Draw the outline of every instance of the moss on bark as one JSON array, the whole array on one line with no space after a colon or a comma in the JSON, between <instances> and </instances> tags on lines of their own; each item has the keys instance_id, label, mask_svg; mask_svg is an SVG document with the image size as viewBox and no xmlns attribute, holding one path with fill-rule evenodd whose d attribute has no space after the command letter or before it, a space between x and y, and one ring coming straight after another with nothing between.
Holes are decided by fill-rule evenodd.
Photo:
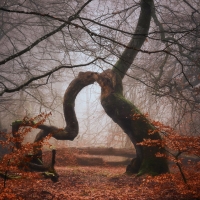
<instances>
[{"instance_id":1,"label":"moss on bark","mask_svg":"<svg viewBox=\"0 0 200 200\"><path fill-rule=\"evenodd\" d=\"M168 166L166 158L159 158L154 155L158 152L165 153L165 148L158 146L142 146L137 144L144 141L144 139L161 140L160 134L154 130L156 129L150 122L139 110L135 105L126 99L123 95L123 90L121 77L114 71L110 70L107 70L98 76L97 81L101 87L101 103L106 113L112 118L114 122L118 124L127 135L128 135L135 147L137 156L130 164L127 168L127 172L131 173L135 173L142 174L147 173L153 175L168 172ZM149 134L149 132L155 131L154 134Z\"/></svg>"}]
</instances>

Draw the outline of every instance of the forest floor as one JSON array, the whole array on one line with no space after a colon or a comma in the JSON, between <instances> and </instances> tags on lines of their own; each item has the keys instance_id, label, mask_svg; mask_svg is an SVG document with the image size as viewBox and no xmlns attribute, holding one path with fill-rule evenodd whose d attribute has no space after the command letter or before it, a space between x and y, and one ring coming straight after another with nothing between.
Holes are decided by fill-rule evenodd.
<instances>
[{"instance_id":1,"label":"forest floor","mask_svg":"<svg viewBox=\"0 0 200 200\"><path fill-rule=\"evenodd\" d=\"M185 200L200 199L200 186L198 185L190 191L190 187L183 184L181 186L171 175L171 178L165 176L155 179L142 176L138 177L134 175L129 175L125 174L126 166L134 155L134 151L128 149L120 150L111 148L107 149L101 148L91 148L79 149L71 148L69 149L58 149L56 155L56 170L59 175L59 178L57 182L53 182L49 179L46 179L36 175L28 178L13 180L6 180L6 184L2 178L0 180L0 199L5 200L9 199L30 200L52 199L59 200L83 200L87 199L102 200L127 200L131 199L138 200L176 200ZM51 152L44 152L43 160L48 165L49 160L51 160ZM182 182L181 175L178 181ZM170 163L170 168L173 169L173 167Z\"/></svg>"}]
</instances>

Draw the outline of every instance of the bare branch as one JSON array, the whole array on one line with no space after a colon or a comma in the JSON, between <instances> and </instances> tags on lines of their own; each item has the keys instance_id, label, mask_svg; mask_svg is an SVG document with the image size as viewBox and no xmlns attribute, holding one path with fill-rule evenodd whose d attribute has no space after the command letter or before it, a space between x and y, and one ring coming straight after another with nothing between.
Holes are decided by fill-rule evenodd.
<instances>
[{"instance_id":1,"label":"bare branch","mask_svg":"<svg viewBox=\"0 0 200 200\"><path fill-rule=\"evenodd\" d=\"M99 59L103 59L101 58L96 58L90 62L84 64L74 65L73 66L67 65L61 65L56 67L50 71L41 75L30 78L29 80L19 86L15 88L11 89L5 87L5 89L4 90L0 92L0 96L1 96L5 93L10 93L21 90L23 88L26 86L27 86L34 81L35 81L48 76L61 69L66 68L75 68L80 67L87 66L93 63Z\"/></svg>"},{"instance_id":2,"label":"bare branch","mask_svg":"<svg viewBox=\"0 0 200 200\"><path fill-rule=\"evenodd\" d=\"M93 0L88 0L75 14L69 17L67 21L66 20L62 20L52 16L48 14L43 14L35 12L16 11L4 8L0 8L0 10L10 12L20 13L27 14L39 15L40 16L49 17L53 19L64 22L63 24L54 30L45 35L38 39L29 46L21 51L17 53L12 55L1 61L0 60L0 65L2 65L11 60L22 55L23 54L29 51L38 44L49 37L62 30L66 25L70 24L70 22L76 18L77 18L80 13L85 7L88 4Z\"/></svg>"}]
</instances>

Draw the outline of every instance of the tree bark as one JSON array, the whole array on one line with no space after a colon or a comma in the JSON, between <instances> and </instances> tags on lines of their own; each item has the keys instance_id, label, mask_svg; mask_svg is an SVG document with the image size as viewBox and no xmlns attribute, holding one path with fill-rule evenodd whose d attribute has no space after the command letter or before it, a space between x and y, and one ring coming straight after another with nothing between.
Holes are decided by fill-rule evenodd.
<instances>
[{"instance_id":1,"label":"tree bark","mask_svg":"<svg viewBox=\"0 0 200 200\"><path fill-rule=\"evenodd\" d=\"M161 139L159 133L155 131L156 129L142 113L129 101L123 96L123 89L122 82L121 78L119 74L112 70L107 70L102 73L96 76L96 80L101 87L101 103L104 109L108 116L112 118L114 122L118 124L126 134L127 134L134 145L136 150L136 158L132 160L130 164L127 168L127 173L136 173L141 175L146 173L154 175L168 172L168 166L166 158L162 157L156 157L156 153L161 152L159 153L165 154L165 149L159 145L153 146L142 146L138 144L145 139L150 139L154 141L160 141ZM156 132L153 135L148 133L154 131Z\"/></svg>"}]
</instances>

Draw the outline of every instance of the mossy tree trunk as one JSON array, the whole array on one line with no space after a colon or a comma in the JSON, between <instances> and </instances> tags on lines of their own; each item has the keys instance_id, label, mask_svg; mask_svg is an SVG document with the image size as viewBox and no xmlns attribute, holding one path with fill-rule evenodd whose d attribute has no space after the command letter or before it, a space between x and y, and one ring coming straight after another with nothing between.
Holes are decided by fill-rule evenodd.
<instances>
[{"instance_id":1,"label":"mossy tree trunk","mask_svg":"<svg viewBox=\"0 0 200 200\"><path fill-rule=\"evenodd\" d=\"M160 133L148 134L156 129L137 108L130 101L126 100L123 95L123 91L122 80L133 62L138 52L141 48L148 34L151 19L152 11L154 4L153 0L141 0L141 9L140 14L136 28L133 36L123 53L119 59L114 66L112 70L107 70L98 76L97 81L102 88L101 97L101 103L106 113L112 118L114 122L118 124L129 137L135 147L137 156L132 161L127 167L127 172L134 173L143 174L147 173L153 175L168 172L168 166L166 158L159 158L154 155L158 152L165 153L165 148L158 146L149 146L151 147L137 145L145 139L150 139L156 141L162 140L159 134Z\"/></svg>"},{"instance_id":2,"label":"mossy tree trunk","mask_svg":"<svg viewBox=\"0 0 200 200\"><path fill-rule=\"evenodd\" d=\"M112 70L107 70L97 76L97 81L101 87L101 103L105 111L112 119L116 123L121 127L123 131L127 134L134 145L136 150L136 157L127 167L127 172L130 173L145 174L145 173L154 175L168 172L168 166L166 158L162 157L156 157L155 153L165 154L165 149L161 146L159 144L154 146L144 146L137 144L143 142L144 139L148 139L160 142L161 138L158 132L156 132L156 129L144 115L129 101L123 96L122 80L119 74ZM154 134L149 134L149 132L154 132Z\"/></svg>"},{"instance_id":3,"label":"mossy tree trunk","mask_svg":"<svg viewBox=\"0 0 200 200\"><path fill-rule=\"evenodd\" d=\"M122 80L133 62L137 54L144 42L148 34L151 18L151 11L154 5L152 0L141 0L140 4L141 8L139 20L132 38L119 59L114 66L113 69L107 70L100 74L92 72L81 72L76 79L73 80L67 89L64 96L64 104L63 102L65 120L67 125L65 129L60 129L56 127L43 125L38 126L41 130L36 137L35 141L39 141L50 133L51 133L53 137L59 140L73 140L77 135L79 130L78 123L74 109L75 104L74 103L77 95L86 85L93 84L96 80L101 88L101 103L106 113L111 117L114 122L118 124L129 137L134 145L136 150L136 156L127 168L127 172L141 174L150 174L154 175L162 173L168 172L168 165L165 158L159 158L154 155L158 152L165 153L165 149L163 147L155 146L149 146L151 147L137 145L145 139L157 140L161 140L160 133L148 134L150 130L154 132L155 128L135 106L123 96L123 91ZM41 156L41 151L39 153Z\"/></svg>"}]
</instances>

